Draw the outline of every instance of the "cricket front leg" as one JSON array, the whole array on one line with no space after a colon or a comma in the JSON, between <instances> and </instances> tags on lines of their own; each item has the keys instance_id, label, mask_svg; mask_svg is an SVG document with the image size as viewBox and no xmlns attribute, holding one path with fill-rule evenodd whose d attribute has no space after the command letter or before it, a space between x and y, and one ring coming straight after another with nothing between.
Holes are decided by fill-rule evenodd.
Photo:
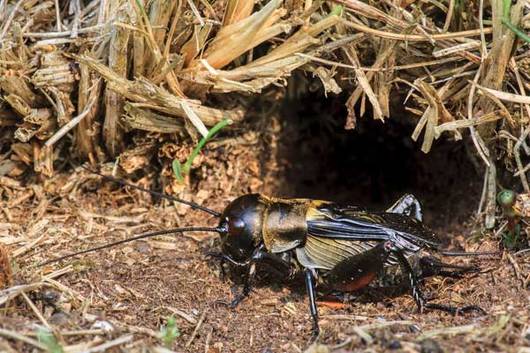
<instances>
[{"instance_id":1,"label":"cricket front leg","mask_svg":"<svg viewBox=\"0 0 530 353\"><path fill-rule=\"evenodd\" d=\"M217 259L220 261L221 274L224 279L225 275L224 264L227 263L232 265L236 268L242 269L243 283L243 288L240 294L236 295L236 296L231 302L227 302L222 300L218 300L217 302L224 305L234 308L247 297L248 297L251 292L252 288L252 284L255 276L255 262L239 262L234 260L230 257L224 254L212 252L207 254L207 256Z\"/></svg>"},{"instance_id":2,"label":"cricket front leg","mask_svg":"<svg viewBox=\"0 0 530 353\"><path fill-rule=\"evenodd\" d=\"M290 276L292 269L289 262L285 260L276 254L272 254L266 251L263 246L256 249L249 262L246 266L246 270L244 275L242 292L236 296L230 304L230 308L235 308L241 302L250 295L256 274L256 265L259 263L266 263L274 268L277 273L283 274L287 277Z\"/></svg>"},{"instance_id":3,"label":"cricket front leg","mask_svg":"<svg viewBox=\"0 0 530 353\"><path fill-rule=\"evenodd\" d=\"M255 265L256 264L252 263L248 265L246 273L244 275L243 284L243 288L241 292L230 302L229 307L233 309L237 307L241 302L249 296L252 290L252 285L254 280L255 274Z\"/></svg>"}]
</instances>

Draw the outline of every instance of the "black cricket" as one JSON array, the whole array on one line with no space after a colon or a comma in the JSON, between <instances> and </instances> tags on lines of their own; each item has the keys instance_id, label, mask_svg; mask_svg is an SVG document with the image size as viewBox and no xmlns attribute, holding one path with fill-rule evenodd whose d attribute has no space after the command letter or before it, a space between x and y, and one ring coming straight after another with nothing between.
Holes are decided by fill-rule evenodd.
<instances>
[{"instance_id":1,"label":"black cricket","mask_svg":"<svg viewBox=\"0 0 530 353\"><path fill-rule=\"evenodd\" d=\"M388 269L399 268L410 286L413 298L420 312L426 309L440 310L454 314L472 311L485 313L480 307L473 305L458 307L428 302L420 289L419 282L423 278L435 275L458 277L467 272L476 271L475 267L456 266L445 263L432 256L431 252L451 256L493 255L488 252L476 253L443 251L439 237L422 223L422 213L419 201L412 195L406 194L384 212L370 212L360 207L310 199L284 199L267 197L260 194L246 194L235 199L220 213L195 203L161 193L151 191L95 171L89 170L107 180L177 202L184 204L219 218L219 225L215 227L185 227L146 233L130 238L77 252L44 262L40 266L82 254L137 240L164 234L192 231L217 232L220 236L222 252L212 255L244 272L243 291L229 304L234 307L250 294L256 275L256 266L262 264L273 267L285 279L289 280L300 274L304 276L313 323L313 336L319 335L318 313L316 301L317 286L325 291L352 292L367 286L377 278L383 276ZM412 260L419 265L414 270L411 264Z\"/></svg>"}]
</instances>

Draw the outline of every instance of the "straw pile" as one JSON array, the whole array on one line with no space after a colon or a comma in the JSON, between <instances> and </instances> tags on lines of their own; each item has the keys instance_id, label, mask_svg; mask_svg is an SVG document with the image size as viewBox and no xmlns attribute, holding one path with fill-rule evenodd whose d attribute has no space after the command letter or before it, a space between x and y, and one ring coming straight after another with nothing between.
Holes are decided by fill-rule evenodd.
<instances>
[{"instance_id":1,"label":"straw pile","mask_svg":"<svg viewBox=\"0 0 530 353\"><path fill-rule=\"evenodd\" d=\"M530 98L525 94L530 88L530 50L524 34L530 26L529 2L525 0L460 1L377 0L373 1L339 0L335 2L279 0L254 2L245 0L209 1L76 0L72 1L0 0L0 176L16 178L31 170L49 177L73 155L96 163L120 156L120 166L128 173L145 168L169 140L176 148L185 141L195 141L223 118L230 119L235 126L243 120L251 107L252 99L266 89L281 92L292 72L301 69L319 79L328 94L347 93L348 116L344 117L345 129L355 129L357 115L370 111L374 119L389 119L391 90L408 91L405 104L416 127L412 135L413 140L422 140L422 151L428 154L435 139L447 133L461 140L463 132L470 132L476 153L487 167L484 200L491 219L496 187L496 164L516 174L526 192L530 192L523 160L529 152L525 141L530 131Z\"/></svg>"}]
</instances>

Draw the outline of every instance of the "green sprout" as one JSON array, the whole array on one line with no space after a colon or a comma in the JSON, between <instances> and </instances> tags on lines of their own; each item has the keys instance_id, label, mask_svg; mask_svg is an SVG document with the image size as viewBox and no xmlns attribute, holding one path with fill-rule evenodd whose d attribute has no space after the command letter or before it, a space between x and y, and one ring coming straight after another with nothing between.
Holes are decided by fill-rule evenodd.
<instances>
[{"instance_id":1,"label":"green sprout","mask_svg":"<svg viewBox=\"0 0 530 353\"><path fill-rule=\"evenodd\" d=\"M183 166L177 159L173 160L172 167L176 178L180 183L184 183L185 175L189 174L193 161L197 156L208 141L216 135L221 129L230 124L232 121L228 119L223 119L208 131L207 135L201 139L190 155L188 157Z\"/></svg>"},{"instance_id":2,"label":"green sprout","mask_svg":"<svg viewBox=\"0 0 530 353\"><path fill-rule=\"evenodd\" d=\"M501 21L501 22L518 36L523 40L527 42L528 43L530 43L530 36L525 33L518 27L511 23L510 16L510 11L512 3L512 1L510 0L503 0L503 15Z\"/></svg>"},{"instance_id":3,"label":"green sprout","mask_svg":"<svg viewBox=\"0 0 530 353\"><path fill-rule=\"evenodd\" d=\"M37 335L38 341L42 343L45 347L45 350L49 353L64 353L62 346L58 343L56 338L51 331L45 328L41 327L37 329Z\"/></svg>"},{"instance_id":4,"label":"green sprout","mask_svg":"<svg viewBox=\"0 0 530 353\"><path fill-rule=\"evenodd\" d=\"M175 341L180 335L180 332L176 324L176 321L174 316L172 316L167 319L167 322L165 326L163 325L160 330L160 335L164 345L166 348L170 349Z\"/></svg>"},{"instance_id":5,"label":"green sprout","mask_svg":"<svg viewBox=\"0 0 530 353\"><path fill-rule=\"evenodd\" d=\"M344 8L342 5L334 5L329 15L331 16L335 15L340 17L341 16L342 16Z\"/></svg>"},{"instance_id":6,"label":"green sprout","mask_svg":"<svg viewBox=\"0 0 530 353\"><path fill-rule=\"evenodd\" d=\"M505 189L501 191L500 191L497 196L497 201L501 207L505 215L508 216L512 217L514 216L514 212L512 207L514 206L516 199L516 193L511 190Z\"/></svg>"},{"instance_id":7,"label":"green sprout","mask_svg":"<svg viewBox=\"0 0 530 353\"><path fill-rule=\"evenodd\" d=\"M504 189L497 194L497 201L501 208L504 215L508 222L507 225L507 230L502 233L502 241L503 245L506 249L513 250L522 246L524 241L521 236L521 227L518 215L516 213L513 207L516 202L516 194L513 190Z\"/></svg>"}]
</instances>

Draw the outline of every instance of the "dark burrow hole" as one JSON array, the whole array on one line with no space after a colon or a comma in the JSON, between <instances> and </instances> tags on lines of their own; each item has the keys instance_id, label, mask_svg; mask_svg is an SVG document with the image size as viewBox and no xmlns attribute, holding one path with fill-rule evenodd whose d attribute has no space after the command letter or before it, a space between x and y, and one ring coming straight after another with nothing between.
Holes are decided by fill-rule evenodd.
<instances>
[{"instance_id":1,"label":"dark burrow hole","mask_svg":"<svg viewBox=\"0 0 530 353\"><path fill-rule=\"evenodd\" d=\"M345 130L344 125L347 112L344 105L348 96L325 97L320 91L285 102L282 119L282 129L278 150L278 159L282 173L278 194L282 196L316 198L363 206L376 210L384 210L405 193L414 193L422 203L426 224L439 229L448 230L454 226L458 228L472 216L478 205L482 184L482 177L466 150L465 143L461 141L456 142L444 136L437 140L428 154L421 152L422 133L418 142L412 140L411 135L419 118L411 115L404 110L401 97L394 100L401 102L391 107L391 117L384 122L374 120L368 114L358 119L355 130Z\"/></svg>"}]
</instances>

